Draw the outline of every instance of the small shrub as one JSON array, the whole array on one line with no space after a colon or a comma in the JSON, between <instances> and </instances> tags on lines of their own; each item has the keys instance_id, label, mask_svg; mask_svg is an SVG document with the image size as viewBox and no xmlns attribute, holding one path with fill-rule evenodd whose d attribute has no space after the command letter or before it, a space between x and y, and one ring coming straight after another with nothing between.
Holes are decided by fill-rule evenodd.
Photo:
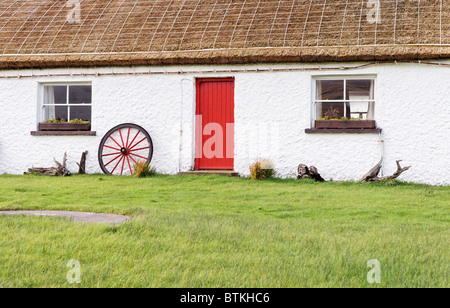
<instances>
[{"instance_id":1,"label":"small shrub","mask_svg":"<svg viewBox=\"0 0 450 308\"><path fill-rule=\"evenodd\" d=\"M57 118L57 119L54 118L41 122L45 124L60 123L64 123L81 124L89 124L90 122L91 121L87 121L80 119L73 119L68 122L64 119Z\"/></svg>"},{"instance_id":2,"label":"small shrub","mask_svg":"<svg viewBox=\"0 0 450 308\"><path fill-rule=\"evenodd\" d=\"M63 119L57 118L59 119L52 118L54 119L51 119L41 122L45 124L60 123L66 123L65 119Z\"/></svg>"},{"instance_id":3,"label":"small shrub","mask_svg":"<svg viewBox=\"0 0 450 308\"><path fill-rule=\"evenodd\" d=\"M272 162L267 160L258 160L257 162L250 166L250 169L251 179L256 180L263 180L272 178L275 176L275 172L274 167Z\"/></svg>"},{"instance_id":4,"label":"small shrub","mask_svg":"<svg viewBox=\"0 0 450 308\"><path fill-rule=\"evenodd\" d=\"M137 162L134 166L133 175L138 178L148 177L152 176L156 174L156 170L155 168L150 166L150 164L145 161L137 161Z\"/></svg>"},{"instance_id":5,"label":"small shrub","mask_svg":"<svg viewBox=\"0 0 450 308\"><path fill-rule=\"evenodd\" d=\"M89 124L90 122L91 121L87 121L80 119L73 119L69 121L69 123L82 124Z\"/></svg>"}]
</instances>

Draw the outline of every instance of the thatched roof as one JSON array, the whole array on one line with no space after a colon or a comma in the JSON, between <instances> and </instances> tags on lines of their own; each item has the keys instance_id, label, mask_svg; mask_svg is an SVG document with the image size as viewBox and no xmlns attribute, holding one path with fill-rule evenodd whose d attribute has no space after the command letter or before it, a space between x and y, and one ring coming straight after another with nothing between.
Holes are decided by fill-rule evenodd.
<instances>
[{"instance_id":1,"label":"thatched roof","mask_svg":"<svg viewBox=\"0 0 450 308\"><path fill-rule=\"evenodd\" d=\"M168 64L248 63L259 62L313 62L322 61L406 60L450 58L450 0L380 0L379 20L374 9L378 0L0 0L0 68L78 66ZM77 15L77 2L80 9Z\"/></svg>"}]
</instances>

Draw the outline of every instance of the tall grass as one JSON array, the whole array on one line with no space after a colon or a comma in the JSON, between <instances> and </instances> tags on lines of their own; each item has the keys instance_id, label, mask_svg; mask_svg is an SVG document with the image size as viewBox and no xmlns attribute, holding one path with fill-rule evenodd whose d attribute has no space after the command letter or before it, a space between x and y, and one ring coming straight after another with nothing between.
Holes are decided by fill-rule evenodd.
<instances>
[{"instance_id":1,"label":"tall grass","mask_svg":"<svg viewBox=\"0 0 450 308\"><path fill-rule=\"evenodd\" d=\"M133 219L118 227L77 223L55 218L19 217L0 217L0 287L74 287L66 282L67 262L74 258L81 262L82 276L81 287L379 287L449 287L449 187L434 187L397 182L381 183L317 183L310 181L279 180L253 181L239 178L158 176L147 178L94 176L51 178L31 176L0 176L0 209L50 209L100 212L132 215ZM367 261L378 259L382 267L382 285L372 285L367 282Z\"/></svg>"}]
</instances>

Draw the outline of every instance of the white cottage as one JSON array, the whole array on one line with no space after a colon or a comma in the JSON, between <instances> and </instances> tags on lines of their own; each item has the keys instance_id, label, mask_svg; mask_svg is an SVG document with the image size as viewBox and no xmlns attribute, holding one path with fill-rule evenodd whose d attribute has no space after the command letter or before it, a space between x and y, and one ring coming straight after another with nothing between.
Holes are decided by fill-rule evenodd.
<instances>
[{"instance_id":1,"label":"white cottage","mask_svg":"<svg viewBox=\"0 0 450 308\"><path fill-rule=\"evenodd\" d=\"M152 163L160 173L173 174L195 170L232 170L243 176L249 175L249 165L258 159L271 159L281 177L295 177L298 163L315 165L328 180L358 180L381 159L384 163L383 172L387 174L396 171L395 161L401 159L413 168L402 176L402 180L439 185L450 185L450 3L445 0L111 0L0 0L0 173L20 174L32 166L52 166L53 160L68 152L69 169L75 171L82 152L88 149L87 172L95 173L129 174L135 161L152 158ZM85 123L51 123L60 121Z\"/></svg>"}]
</instances>

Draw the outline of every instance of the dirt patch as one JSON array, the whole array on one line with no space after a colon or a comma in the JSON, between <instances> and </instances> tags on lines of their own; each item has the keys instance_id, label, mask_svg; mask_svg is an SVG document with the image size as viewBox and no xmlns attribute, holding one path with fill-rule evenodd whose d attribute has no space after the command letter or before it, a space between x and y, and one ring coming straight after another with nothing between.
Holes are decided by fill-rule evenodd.
<instances>
[{"instance_id":1,"label":"dirt patch","mask_svg":"<svg viewBox=\"0 0 450 308\"><path fill-rule=\"evenodd\" d=\"M21 211L0 211L0 215L9 215L7 216L16 215L38 216L51 217L56 217L69 219L78 222L92 223L107 224L117 226L125 222L131 218L127 216L108 214L103 214L83 212L59 211Z\"/></svg>"}]
</instances>

